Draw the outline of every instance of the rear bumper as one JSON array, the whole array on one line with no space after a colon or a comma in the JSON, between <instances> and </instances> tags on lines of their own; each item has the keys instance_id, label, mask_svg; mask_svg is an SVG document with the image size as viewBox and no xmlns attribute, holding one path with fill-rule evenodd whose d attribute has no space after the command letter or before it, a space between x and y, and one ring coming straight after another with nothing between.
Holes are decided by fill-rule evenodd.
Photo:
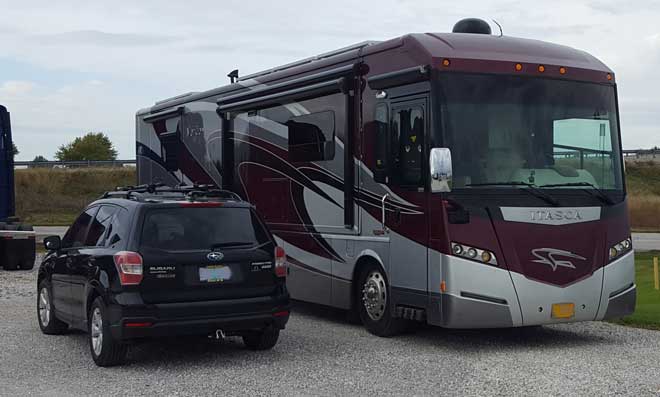
<instances>
[{"instance_id":1,"label":"rear bumper","mask_svg":"<svg viewBox=\"0 0 660 397\"><path fill-rule=\"evenodd\" d=\"M289 317L290 304L288 295L281 295L252 298L181 303L147 304L136 304L124 305L117 303L111 304L109 308L110 326L113 338L121 340L150 337L185 335L204 335L213 333L217 330L221 330L227 334L238 333L249 330L258 330L270 327L284 329Z\"/></svg>"}]
</instances>

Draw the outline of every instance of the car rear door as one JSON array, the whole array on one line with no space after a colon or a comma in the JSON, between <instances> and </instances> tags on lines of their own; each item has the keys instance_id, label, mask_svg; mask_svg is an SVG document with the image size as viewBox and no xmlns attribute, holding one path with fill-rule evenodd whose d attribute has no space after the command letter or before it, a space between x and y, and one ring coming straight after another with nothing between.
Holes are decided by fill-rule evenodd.
<instances>
[{"instance_id":1,"label":"car rear door","mask_svg":"<svg viewBox=\"0 0 660 397\"><path fill-rule=\"evenodd\" d=\"M214 208L169 206L171 207L148 209L142 218L139 253L143 256L144 277L140 287L143 299L148 303L182 302L245 298L272 295L283 281L276 277L274 265L274 242L253 209L245 207Z\"/></svg>"},{"instance_id":2,"label":"car rear door","mask_svg":"<svg viewBox=\"0 0 660 397\"><path fill-rule=\"evenodd\" d=\"M113 220L115 220L121 208L117 206L105 204L100 206L89 226L85 241L83 246L79 248L76 254L72 256L71 265L69 268L71 285L71 295L72 313L74 322L83 323L86 318L86 301L88 290L89 281L96 276L100 261L104 259L99 256L103 254L107 255L106 242L109 242L109 236L113 231Z\"/></svg>"},{"instance_id":3,"label":"car rear door","mask_svg":"<svg viewBox=\"0 0 660 397\"><path fill-rule=\"evenodd\" d=\"M72 297L71 269L79 253L80 248L84 246L89 226L99 207L95 206L87 209L80 215L68 230L62 241L62 248L57 254L51 281L52 288L53 302L55 309L62 318L68 322L73 321L74 307Z\"/></svg>"}]
</instances>

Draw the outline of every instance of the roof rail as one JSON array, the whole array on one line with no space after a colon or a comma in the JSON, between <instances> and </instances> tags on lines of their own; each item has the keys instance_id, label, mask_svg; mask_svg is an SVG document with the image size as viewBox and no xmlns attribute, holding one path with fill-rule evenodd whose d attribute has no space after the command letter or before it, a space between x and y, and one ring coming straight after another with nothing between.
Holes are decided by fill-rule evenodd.
<instances>
[{"instance_id":1,"label":"roof rail","mask_svg":"<svg viewBox=\"0 0 660 397\"><path fill-rule=\"evenodd\" d=\"M285 70L298 66L345 53L379 43L379 41L364 41L359 43L321 54L276 67L248 75L238 78L237 82L243 81Z\"/></svg>"},{"instance_id":2,"label":"roof rail","mask_svg":"<svg viewBox=\"0 0 660 397\"><path fill-rule=\"evenodd\" d=\"M156 101L154 105L158 105L164 103L189 96L199 93L200 92L193 91L177 95L172 97L157 101Z\"/></svg>"}]
</instances>

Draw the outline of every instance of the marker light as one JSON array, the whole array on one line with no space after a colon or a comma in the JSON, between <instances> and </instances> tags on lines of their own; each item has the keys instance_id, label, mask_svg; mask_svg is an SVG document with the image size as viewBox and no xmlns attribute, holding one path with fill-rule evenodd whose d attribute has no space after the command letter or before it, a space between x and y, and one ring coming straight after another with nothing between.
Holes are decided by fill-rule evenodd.
<instances>
[{"instance_id":1,"label":"marker light","mask_svg":"<svg viewBox=\"0 0 660 397\"><path fill-rule=\"evenodd\" d=\"M614 78L613 77L612 74L608 73L607 76L607 80L610 81Z\"/></svg>"},{"instance_id":2,"label":"marker light","mask_svg":"<svg viewBox=\"0 0 660 397\"><path fill-rule=\"evenodd\" d=\"M541 73L545 72L545 66L543 65L539 65L538 67L538 71Z\"/></svg>"},{"instance_id":3,"label":"marker light","mask_svg":"<svg viewBox=\"0 0 660 397\"><path fill-rule=\"evenodd\" d=\"M491 258L492 258L491 253L487 251L483 251L481 255L481 257L482 261L487 263L490 262Z\"/></svg>"},{"instance_id":4,"label":"marker light","mask_svg":"<svg viewBox=\"0 0 660 397\"><path fill-rule=\"evenodd\" d=\"M451 62L450 61L449 59L443 59L442 64L442 66L447 67L449 67Z\"/></svg>"},{"instance_id":5,"label":"marker light","mask_svg":"<svg viewBox=\"0 0 660 397\"><path fill-rule=\"evenodd\" d=\"M566 74L567 71L565 67L560 67L559 70L560 74Z\"/></svg>"},{"instance_id":6,"label":"marker light","mask_svg":"<svg viewBox=\"0 0 660 397\"><path fill-rule=\"evenodd\" d=\"M522 64L518 63L515 66L515 70L519 72L522 71L523 68Z\"/></svg>"}]
</instances>

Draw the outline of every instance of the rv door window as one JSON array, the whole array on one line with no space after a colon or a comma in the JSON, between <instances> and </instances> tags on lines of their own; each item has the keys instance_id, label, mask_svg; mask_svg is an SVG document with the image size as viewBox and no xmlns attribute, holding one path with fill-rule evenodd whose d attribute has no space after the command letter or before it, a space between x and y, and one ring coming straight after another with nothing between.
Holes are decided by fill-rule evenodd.
<instances>
[{"instance_id":1,"label":"rv door window","mask_svg":"<svg viewBox=\"0 0 660 397\"><path fill-rule=\"evenodd\" d=\"M382 103L376 106L374 121L375 123L375 131L376 135L375 139L376 167L377 169L382 170L386 169L389 163L388 159L389 147L388 142L389 138L388 129L388 109L386 104Z\"/></svg>"},{"instance_id":2,"label":"rv door window","mask_svg":"<svg viewBox=\"0 0 660 397\"><path fill-rule=\"evenodd\" d=\"M286 123L288 130L288 135L289 157L292 162L317 161L322 161L334 159L334 153L335 119L333 111L322 111L324 112L313 113L290 118Z\"/></svg>"},{"instance_id":3,"label":"rv door window","mask_svg":"<svg viewBox=\"0 0 660 397\"><path fill-rule=\"evenodd\" d=\"M394 174L395 182L402 186L407 186L414 187L423 186L422 175L423 153L423 142L425 131L424 109L420 106L408 106L395 109L392 118L392 130L394 165Z\"/></svg>"}]
</instances>

